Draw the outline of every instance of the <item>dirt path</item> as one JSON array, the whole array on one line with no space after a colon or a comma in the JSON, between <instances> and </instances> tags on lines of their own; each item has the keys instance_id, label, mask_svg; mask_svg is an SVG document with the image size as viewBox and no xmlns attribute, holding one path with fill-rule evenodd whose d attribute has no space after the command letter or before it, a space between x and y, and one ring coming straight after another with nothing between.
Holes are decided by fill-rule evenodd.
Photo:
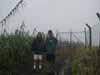
<instances>
[{"instance_id":1,"label":"dirt path","mask_svg":"<svg viewBox=\"0 0 100 75\"><path fill-rule=\"evenodd\" d=\"M60 72L59 71L59 75L72 75L72 66L71 62L67 61L66 62L63 66Z\"/></svg>"}]
</instances>

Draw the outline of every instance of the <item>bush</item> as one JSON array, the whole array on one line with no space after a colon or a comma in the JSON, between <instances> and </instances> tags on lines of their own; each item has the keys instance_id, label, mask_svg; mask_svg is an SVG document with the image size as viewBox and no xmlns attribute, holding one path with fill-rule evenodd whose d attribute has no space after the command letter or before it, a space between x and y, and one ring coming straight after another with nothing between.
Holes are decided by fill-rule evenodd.
<instances>
[{"instance_id":1,"label":"bush","mask_svg":"<svg viewBox=\"0 0 100 75\"><path fill-rule=\"evenodd\" d=\"M0 73L4 73L17 72L21 71L21 69L25 70L27 69L31 69L32 59L31 45L32 41L32 37L30 36L24 36L13 34L11 36L11 34L7 36L3 35L0 36Z\"/></svg>"},{"instance_id":2,"label":"bush","mask_svg":"<svg viewBox=\"0 0 100 75\"><path fill-rule=\"evenodd\" d=\"M97 59L96 55L97 49L93 48L94 49L90 49L86 48L88 49L83 48L81 49L77 49L76 55L74 57L73 64L72 68L73 66L73 75L82 75L80 74L87 75L87 74L90 75L96 75L96 67Z\"/></svg>"}]
</instances>

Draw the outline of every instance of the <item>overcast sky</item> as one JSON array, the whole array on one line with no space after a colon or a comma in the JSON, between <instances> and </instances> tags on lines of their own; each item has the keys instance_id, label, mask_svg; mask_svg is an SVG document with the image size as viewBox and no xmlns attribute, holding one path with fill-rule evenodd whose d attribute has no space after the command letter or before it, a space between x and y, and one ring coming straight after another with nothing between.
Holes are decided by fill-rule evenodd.
<instances>
[{"instance_id":1,"label":"overcast sky","mask_svg":"<svg viewBox=\"0 0 100 75\"><path fill-rule=\"evenodd\" d=\"M11 20L10 20L8 24L10 25L9 28L11 25L11 28L16 27L17 27L17 25L21 23L22 20L24 20L26 25L27 25L27 29L32 30L33 30L36 26L37 30L42 31L47 31L49 29L57 30L62 31L69 31L71 29L74 31L79 31L83 30L85 23L87 23L91 25L92 27L92 25L96 25L99 21L96 15L97 12L100 12L100 0L25 0L26 3L25 4L26 6L18 12L16 16L13 16ZM2 20L10 11L16 4L19 0L0 0L0 20Z\"/></svg>"}]
</instances>

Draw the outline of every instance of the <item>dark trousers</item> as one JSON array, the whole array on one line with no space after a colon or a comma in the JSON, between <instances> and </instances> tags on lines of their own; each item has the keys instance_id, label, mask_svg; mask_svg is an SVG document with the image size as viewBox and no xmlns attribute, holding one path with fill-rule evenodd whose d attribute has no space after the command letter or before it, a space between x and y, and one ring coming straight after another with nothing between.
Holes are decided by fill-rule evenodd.
<instances>
[{"instance_id":1,"label":"dark trousers","mask_svg":"<svg viewBox=\"0 0 100 75\"><path fill-rule=\"evenodd\" d=\"M55 58L56 60L55 55L56 54L47 54L47 61L53 63L55 63Z\"/></svg>"},{"instance_id":2,"label":"dark trousers","mask_svg":"<svg viewBox=\"0 0 100 75\"><path fill-rule=\"evenodd\" d=\"M49 70L48 75L54 75L55 73L55 61L56 57L55 54L47 54L47 62L49 63L48 66Z\"/></svg>"}]
</instances>

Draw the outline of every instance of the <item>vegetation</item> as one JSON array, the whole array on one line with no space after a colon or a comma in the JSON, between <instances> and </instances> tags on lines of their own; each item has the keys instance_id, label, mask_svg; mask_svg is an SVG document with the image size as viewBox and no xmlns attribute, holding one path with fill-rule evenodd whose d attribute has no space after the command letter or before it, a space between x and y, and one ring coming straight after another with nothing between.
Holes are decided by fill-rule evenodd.
<instances>
[{"instance_id":1,"label":"vegetation","mask_svg":"<svg viewBox=\"0 0 100 75\"><path fill-rule=\"evenodd\" d=\"M18 68L16 67L21 68L21 66L25 65L26 66L30 65L32 61L31 62L31 57L32 53L31 55L31 51L30 47L31 49L31 44L32 38L31 37L27 37L15 35L10 35L6 37L2 35L0 38L0 70L4 72L11 71L16 71L14 70Z\"/></svg>"},{"instance_id":2,"label":"vegetation","mask_svg":"<svg viewBox=\"0 0 100 75\"><path fill-rule=\"evenodd\" d=\"M30 73L32 64L32 57L31 46L32 40L33 38L27 34L27 32L22 31L22 29L20 30L16 30L16 32L12 34L8 34L8 32L6 35L2 34L4 35L0 35L0 74L7 75L11 75L9 74L14 75L18 75L18 74L20 75L21 72L26 72Z\"/></svg>"},{"instance_id":3,"label":"vegetation","mask_svg":"<svg viewBox=\"0 0 100 75\"><path fill-rule=\"evenodd\" d=\"M0 35L0 74L5 75L29 75L29 74L31 75L32 67L32 55L31 46L33 38L34 37L29 36L28 32L24 32L23 28L22 26L21 30L16 30L15 33L11 34L6 34ZM72 59L71 63L72 65L72 71L73 75L94 75L99 74L98 71L99 73L100 64L98 63L100 60L100 50L96 48L88 49L90 48L80 48L78 49L74 47L74 48L70 49L72 48L65 48L63 49L61 48L56 51L58 51L57 54L57 62L56 66L60 68L62 67L59 65L65 64L65 61L69 59Z\"/></svg>"},{"instance_id":4,"label":"vegetation","mask_svg":"<svg viewBox=\"0 0 100 75\"><path fill-rule=\"evenodd\" d=\"M75 56L73 58L73 65L72 63L73 71L73 75L99 75L98 72L99 67L100 69L98 62L99 60L100 62L100 59L98 59L97 52L98 52L97 48L88 49L87 47L87 49L83 48L81 49L77 49L76 52ZM99 54L99 56L100 56L100 55ZM97 69L97 67L98 67L98 68Z\"/></svg>"}]
</instances>

